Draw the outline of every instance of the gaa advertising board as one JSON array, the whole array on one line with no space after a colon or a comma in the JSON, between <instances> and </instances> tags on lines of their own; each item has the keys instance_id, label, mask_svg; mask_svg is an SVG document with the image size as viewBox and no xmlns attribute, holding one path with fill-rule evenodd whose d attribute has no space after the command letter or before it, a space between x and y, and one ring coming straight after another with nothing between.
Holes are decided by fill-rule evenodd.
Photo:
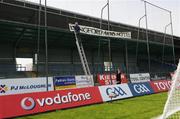
<instances>
[{"instance_id":1,"label":"gaa advertising board","mask_svg":"<svg viewBox=\"0 0 180 119\"><path fill-rule=\"evenodd\" d=\"M133 95L134 96L138 96L150 94L154 93L153 89L151 87L149 82L145 82L143 83L129 83L128 85Z\"/></svg>"},{"instance_id":2,"label":"gaa advertising board","mask_svg":"<svg viewBox=\"0 0 180 119\"><path fill-rule=\"evenodd\" d=\"M99 86L99 88L102 98L104 102L108 101L121 99L131 97L133 96L127 84L118 84L120 85L115 85L103 86Z\"/></svg>"},{"instance_id":3,"label":"gaa advertising board","mask_svg":"<svg viewBox=\"0 0 180 119\"><path fill-rule=\"evenodd\" d=\"M75 88L76 86L75 76L57 76L52 79L54 79L55 89L57 90L69 88Z\"/></svg>"},{"instance_id":4,"label":"gaa advertising board","mask_svg":"<svg viewBox=\"0 0 180 119\"><path fill-rule=\"evenodd\" d=\"M102 102L102 97L101 99L100 93L98 87L89 87L89 88L69 89L65 90L53 91L46 92L32 93L26 94L10 95L2 96L0 99L0 106L1 104L0 111L0 118L7 118L19 116L36 113L49 111L53 110L62 109L79 106L91 104L98 103ZM6 108L1 108L4 107Z\"/></svg>"},{"instance_id":5,"label":"gaa advertising board","mask_svg":"<svg viewBox=\"0 0 180 119\"><path fill-rule=\"evenodd\" d=\"M150 81L150 74L148 73L140 73L136 74L130 74L130 79L132 83L137 83Z\"/></svg>"},{"instance_id":6,"label":"gaa advertising board","mask_svg":"<svg viewBox=\"0 0 180 119\"><path fill-rule=\"evenodd\" d=\"M150 82L151 86L153 89L155 93L167 91L170 89L171 85L171 81L169 80L159 80L157 81L152 81Z\"/></svg>"},{"instance_id":7,"label":"gaa advertising board","mask_svg":"<svg viewBox=\"0 0 180 119\"><path fill-rule=\"evenodd\" d=\"M25 78L9 79L1 79L0 82L0 96L4 95L19 94L25 93L38 92L46 91L47 90L46 83L47 83L46 81L46 77L41 77L37 78ZM48 77L48 90L50 91L54 90L53 79L52 77Z\"/></svg>"},{"instance_id":8,"label":"gaa advertising board","mask_svg":"<svg viewBox=\"0 0 180 119\"><path fill-rule=\"evenodd\" d=\"M92 75L88 76L84 75L76 75L75 77L76 83L76 87L80 88L85 87L89 87L94 86L93 76Z\"/></svg>"}]
</instances>

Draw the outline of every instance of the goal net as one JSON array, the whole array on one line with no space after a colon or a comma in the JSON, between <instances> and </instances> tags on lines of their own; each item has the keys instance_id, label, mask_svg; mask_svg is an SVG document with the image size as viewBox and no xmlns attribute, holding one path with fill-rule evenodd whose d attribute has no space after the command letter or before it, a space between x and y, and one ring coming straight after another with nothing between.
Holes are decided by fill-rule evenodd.
<instances>
[{"instance_id":1,"label":"goal net","mask_svg":"<svg viewBox=\"0 0 180 119\"><path fill-rule=\"evenodd\" d=\"M179 61L179 65L178 63L177 69L174 74L172 78L172 83L171 88L168 94L168 98L165 105L161 119L180 119L180 59Z\"/></svg>"}]
</instances>

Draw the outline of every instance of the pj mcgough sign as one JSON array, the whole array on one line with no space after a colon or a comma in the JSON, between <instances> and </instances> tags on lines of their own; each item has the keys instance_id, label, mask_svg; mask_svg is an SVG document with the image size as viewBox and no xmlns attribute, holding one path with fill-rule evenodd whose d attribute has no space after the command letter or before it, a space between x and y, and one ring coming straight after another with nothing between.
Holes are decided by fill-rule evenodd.
<instances>
[{"instance_id":1,"label":"pj mcgough sign","mask_svg":"<svg viewBox=\"0 0 180 119\"><path fill-rule=\"evenodd\" d=\"M79 24L80 28L80 33L91 35L99 36L106 37L122 38L129 38L130 40L131 36L131 32L120 32L112 31L104 30L93 27L86 26L80 25ZM69 27L70 31L74 31L74 26L76 25L72 24L69 24Z\"/></svg>"}]
</instances>

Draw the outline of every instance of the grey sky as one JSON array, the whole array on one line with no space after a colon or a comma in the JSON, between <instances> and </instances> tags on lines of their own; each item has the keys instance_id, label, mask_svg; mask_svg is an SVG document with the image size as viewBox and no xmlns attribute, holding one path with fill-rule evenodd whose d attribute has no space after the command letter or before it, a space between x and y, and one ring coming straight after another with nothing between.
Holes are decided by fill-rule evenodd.
<instances>
[{"instance_id":1,"label":"grey sky","mask_svg":"<svg viewBox=\"0 0 180 119\"><path fill-rule=\"evenodd\" d=\"M130 24L128 25L138 26L138 19L144 15L144 3L140 0L109 0L110 2L110 20L113 21L121 23ZM101 8L105 5L107 0L47 0L48 7L49 6L50 6L62 9L79 13L83 14L100 18L100 14ZM164 28L170 21L168 12L158 9L149 5L147 5L148 21L148 28L157 31L164 32ZM175 35L180 37L180 0L147 0L150 2L157 5L172 11L174 36ZM107 9L104 10L103 18L107 20ZM145 21L143 18L142 22L141 27L145 27ZM170 35L171 34L170 29L170 27L168 27L167 31ZM29 0L28 1L37 2L40 0ZM44 4L44 0L42 0L43 2Z\"/></svg>"}]
</instances>

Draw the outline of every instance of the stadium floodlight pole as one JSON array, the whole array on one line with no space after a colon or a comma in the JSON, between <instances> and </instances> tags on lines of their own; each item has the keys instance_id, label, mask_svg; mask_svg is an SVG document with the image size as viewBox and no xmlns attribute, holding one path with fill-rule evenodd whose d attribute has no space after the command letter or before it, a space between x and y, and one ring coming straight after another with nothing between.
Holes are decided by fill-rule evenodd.
<instances>
[{"instance_id":1,"label":"stadium floodlight pole","mask_svg":"<svg viewBox=\"0 0 180 119\"><path fill-rule=\"evenodd\" d=\"M45 7L44 11L45 17L45 67L46 71L45 69L46 73L46 86L48 92L48 46L47 42L48 44L47 39L47 0L45 0Z\"/></svg>"},{"instance_id":2,"label":"stadium floodlight pole","mask_svg":"<svg viewBox=\"0 0 180 119\"><path fill-rule=\"evenodd\" d=\"M143 0L142 1L144 2L145 12L146 28L146 36L147 46L148 60L148 68L149 74L151 72L151 68L150 57L150 53L149 44L148 31L148 27L147 14L147 9L146 5L147 1Z\"/></svg>"},{"instance_id":3,"label":"stadium floodlight pole","mask_svg":"<svg viewBox=\"0 0 180 119\"><path fill-rule=\"evenodd\" d=\"M40 40L40 34L41 28L40 30L41 22L41 0L39 0L39 6L38 19L38 35L37 48L37 60L36 58L37 62L36 66L37 64L37 70L36 68L37 72L37 76L39 76L39 60L40 46L39 48Z\"/></svg>"},{"instance_id":4,"label":"stadium floodlight pole","mask_svg":"<svg viewBox=\"0 0 180 119\"><path fill-rule=\"evenodd\" d=\"M141 21L145 16L144 14L140 19L139 17L138 28L137 40L136 47L136 64L137 66L138 59L138 55L139 41L139 37L140 31Z\"/></svg>"}]
</instances>

